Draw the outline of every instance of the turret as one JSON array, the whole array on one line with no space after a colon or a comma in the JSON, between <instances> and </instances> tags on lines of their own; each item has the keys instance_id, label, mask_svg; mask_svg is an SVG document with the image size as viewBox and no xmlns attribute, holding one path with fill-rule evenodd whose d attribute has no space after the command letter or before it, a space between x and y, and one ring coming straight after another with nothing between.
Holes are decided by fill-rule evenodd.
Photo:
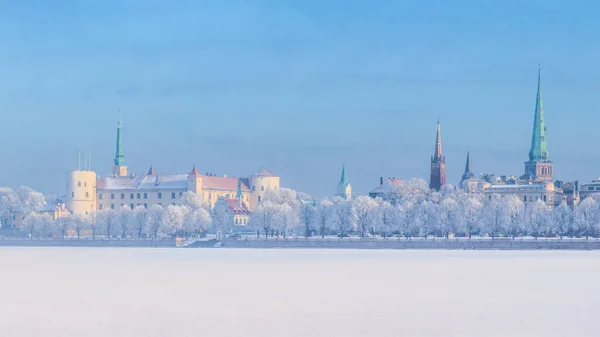
<instances>
[{"instance_id":1,"label":"turret","mask_svg":"<svg viewBox=\"0 0 600 337\"><path fill-rule=\"evenodd\" d=\"M116 149L114 163L113 171L113 175L122 177L127 176L127 167L125 164L125 157L123 152L122 143L122 123L119 119L117 131Z\"/></svg>"},{"instance_id":2,"label":"turret","mask_svg":"<svg viewBox=\"0 0 600 337\"><path fill-rule=\"evenodd\" d=\"M194 192L196 195L200 196L202 193L202 177L197 169L195 165L194 166L192 170L188 176L188 191Z\"/></svg>"},{"instance_id":3,"label":"turret","mask_svg":"<svg viewBox=\"0 0 600 337\"><path fill-rule=\"evenodd\" d=\"M545 133L546 131L542 102L541 83L541 73L538 69L538 76L537 91L532 134L531 145L529 153L529 160L525 164L525 173L524 178L527 180L536 182L553 180L553 165L549 158L549 154L546 141L547 141Z\"/></svg>"},{"instance_id":4,"label":"turret","mask_svg":"<svg viewBox=\"0 0 600 337\"><path fill-rule=\"evenodd\" d=\"M250 189L251 190L249 206L250 210L253 210L264 198L265 193L270 190L275 190L279 189L280 185L280 177L276 175L272 172L265 168L263 168L258 171L249 177Z\"/></svg>"}]
</instances>

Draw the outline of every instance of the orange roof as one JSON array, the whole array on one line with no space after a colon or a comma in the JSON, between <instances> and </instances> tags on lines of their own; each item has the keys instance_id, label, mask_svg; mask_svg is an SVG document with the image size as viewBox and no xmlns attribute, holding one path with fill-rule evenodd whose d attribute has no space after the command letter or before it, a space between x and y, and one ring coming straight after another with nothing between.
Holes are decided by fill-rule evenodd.
<instances>
[{"instance_id":1,"label":"orange roof","mask_svg":"<svg viewBox=\"0 0 600 337\"><path fill-rule=\"evenodd\" d=\"M202 184L203 189L223 190L232 191L237 191L238 182L238 178L231 177L211 176L202 176ZM246 192L251 190L244 183L242 179L242 186L241 184L242 191Z\"/></svg>"}]
</instances>

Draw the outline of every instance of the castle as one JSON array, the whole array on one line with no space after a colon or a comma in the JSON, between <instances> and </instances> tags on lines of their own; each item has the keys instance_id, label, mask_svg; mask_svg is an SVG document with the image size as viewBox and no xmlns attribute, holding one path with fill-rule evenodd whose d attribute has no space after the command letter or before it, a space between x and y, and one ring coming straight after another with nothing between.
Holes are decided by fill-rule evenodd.
<instances>
[{"instance_id":1,"label":"castle","mask_svg":"<svg viewBox=\"0 0 600 337\"><path fill-rule=\"evenodd\" d=\"M117 130L116 150L112 175L107 177L99 178L96 172L89 168L73 170L67 173L65 204L67 209L73 214L90 214L98 210L105 210L109 209L119 211L126 208L131 209L142 207L146 209L156 205L165 207L177 203L185 192L190 191L209 204L212 209L220 198L226 201L234 199L240 207L252 211L262 200L266 192L280 188L280 177L264 168L246 177L241 178L200 174L195 165L189 173L177 174L159 174L151 167L146 174L139 175L133 174L128 174L123 147L122 125L120 121Z\"/></svg>"}]
</instances>

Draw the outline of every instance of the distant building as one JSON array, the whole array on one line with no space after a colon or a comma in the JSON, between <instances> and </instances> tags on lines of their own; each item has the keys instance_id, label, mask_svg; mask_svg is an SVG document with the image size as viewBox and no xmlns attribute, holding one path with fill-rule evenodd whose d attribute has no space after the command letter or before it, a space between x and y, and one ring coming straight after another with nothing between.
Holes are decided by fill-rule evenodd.
<instances>
[{"instance_id":1,"label":"distant building","mask_svg":"<svg viewBox=\"0 0 600 337\"><path fill-rule=\"evenodd\" d=\"M378 186L369 192L369 196L372 198L377 198L388 199L391 195L397 191L397 187L403 180L393 178L389 178L384 181L383 177L381 177L379 186Z\"/></svg>"},{"instance_id":2,"label":"distant building","mask_svg":"<svg viewBox=\"0 0 600 337\"><path fill-rule=\"evenodd\" d=\"M470 193L474 193L478 192L480 183L479 181L472 172L471 169L470 152L467 152L467 157L466 161L465 170L460 182L460 188L464 190L465 192Z\"/></svg>"},{"instance_id":3,"label":"distant building","mask_svg":"<svg viewBox=\"0 0 600 337\"><path fill-rule=\"evenodd\" d=\"M57 199L47 204L42 208L43 209L33 212L40 215L47 215L51 220L56 220L65 216L70 213L61 199ZM25 215L22 209L16 207L11 213L11 217L9 227L16 228L18 229L23 227L23 222L25 219Z\"/></svg>"},{"instance_id":4,"label":"distant building","mask_svg":"<svg viewBox=\"0 0 600 337\"><path fill-rule=\"evenodd\" d=\"M237 226L244 226L248 225L250 217L250 212L247 206L243 201L243 194L241 188L241 184L239 184L237 193L235 198L225 198L221 195L216 201L213 212L218 213L220 212L223 216L221 217L226 220L226 225L230 228Z\"/></svg>"},{"instance_id":5,"label":"distant building","mask_svg":"<svg viewBox=\"0 0 600 337\"><path fill-rule=\"evenodd\" d=\"M542 200L550 207L559 205L563 200L563 192L559 185L552 184L553 168L553 164L549 159L545 133L546 130L542 102L541 85L541 79L539 71L538 73L538 79L536 101L531 145L529 153L529 160L525 162L525 174L518 179L509 177L502 177L499 184L497 179L484 189L484 192L491 200L492 194L507 195L516 195L525 202L534 202L538 200Z\"/></svg>"},{"instance_id":6,"label":"distant building","mask_svg":"<svg viewBox=\"0 0 600 337\"><path fill-rule=\"evenodd\" d=\"M128 174L123 149L122 125L119 121L117 132L116 152L111 176L100 178L91 169L85 170L80 169L68 172L67 176L66 207L73 214L89 214L96 210L112 209L118 211L124 208L134 209L138 207L149 208L153 205L166 206L177 203L186 191L193 192L213 207L220 196L226 199L235 198L240 193L242 202L250 210L254 209L262 200L266 192L278 189L280 185L280 177L264 168L249 176L240 178L223 176L216 176L212 174L200 174L195 165L190 173L176 174L159 174L152 168L144 175Z\"/></svg>"},{"instance_id":7,"label":"distant building","mask_svg":"<svg viewBox=\"0 0 600 337\"><path fill-rule=\"evenodd\" d=\"M440 190L442 186L446 184L445 163L445 157L442 153L442 148L440 126L439 119L437 125L437 130L435 148L433 156L431 158L431 164L430 183L429 188L435 190Z\"/></svg>"},{"instance_id":8,"label":"distant building","mask_svg":"<svg viewBox=\"0 0 600 337\"><path fill-rule=\"evenodd\" d=\"M346 200L351 200L352 196L352 188L348 180L345 169L345 164L343 167L340 181L337 187L337 191L336 196L340 197Z\"/></svg>"}]
</instances>

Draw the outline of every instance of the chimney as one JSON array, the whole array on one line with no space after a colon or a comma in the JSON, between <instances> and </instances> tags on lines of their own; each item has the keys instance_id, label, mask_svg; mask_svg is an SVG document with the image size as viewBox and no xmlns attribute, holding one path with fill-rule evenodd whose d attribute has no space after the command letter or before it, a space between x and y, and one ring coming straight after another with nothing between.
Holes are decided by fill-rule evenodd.
<instances>
[{"instance_id":1,"label":"chimney","mask_svg":"<svg viewBox=\"0 0 600 337\"><path fill-rule=\"evenodd\" d=\"M380 185L383 185L383 177L380 177Z\"/></svg>"}]
</instances>

